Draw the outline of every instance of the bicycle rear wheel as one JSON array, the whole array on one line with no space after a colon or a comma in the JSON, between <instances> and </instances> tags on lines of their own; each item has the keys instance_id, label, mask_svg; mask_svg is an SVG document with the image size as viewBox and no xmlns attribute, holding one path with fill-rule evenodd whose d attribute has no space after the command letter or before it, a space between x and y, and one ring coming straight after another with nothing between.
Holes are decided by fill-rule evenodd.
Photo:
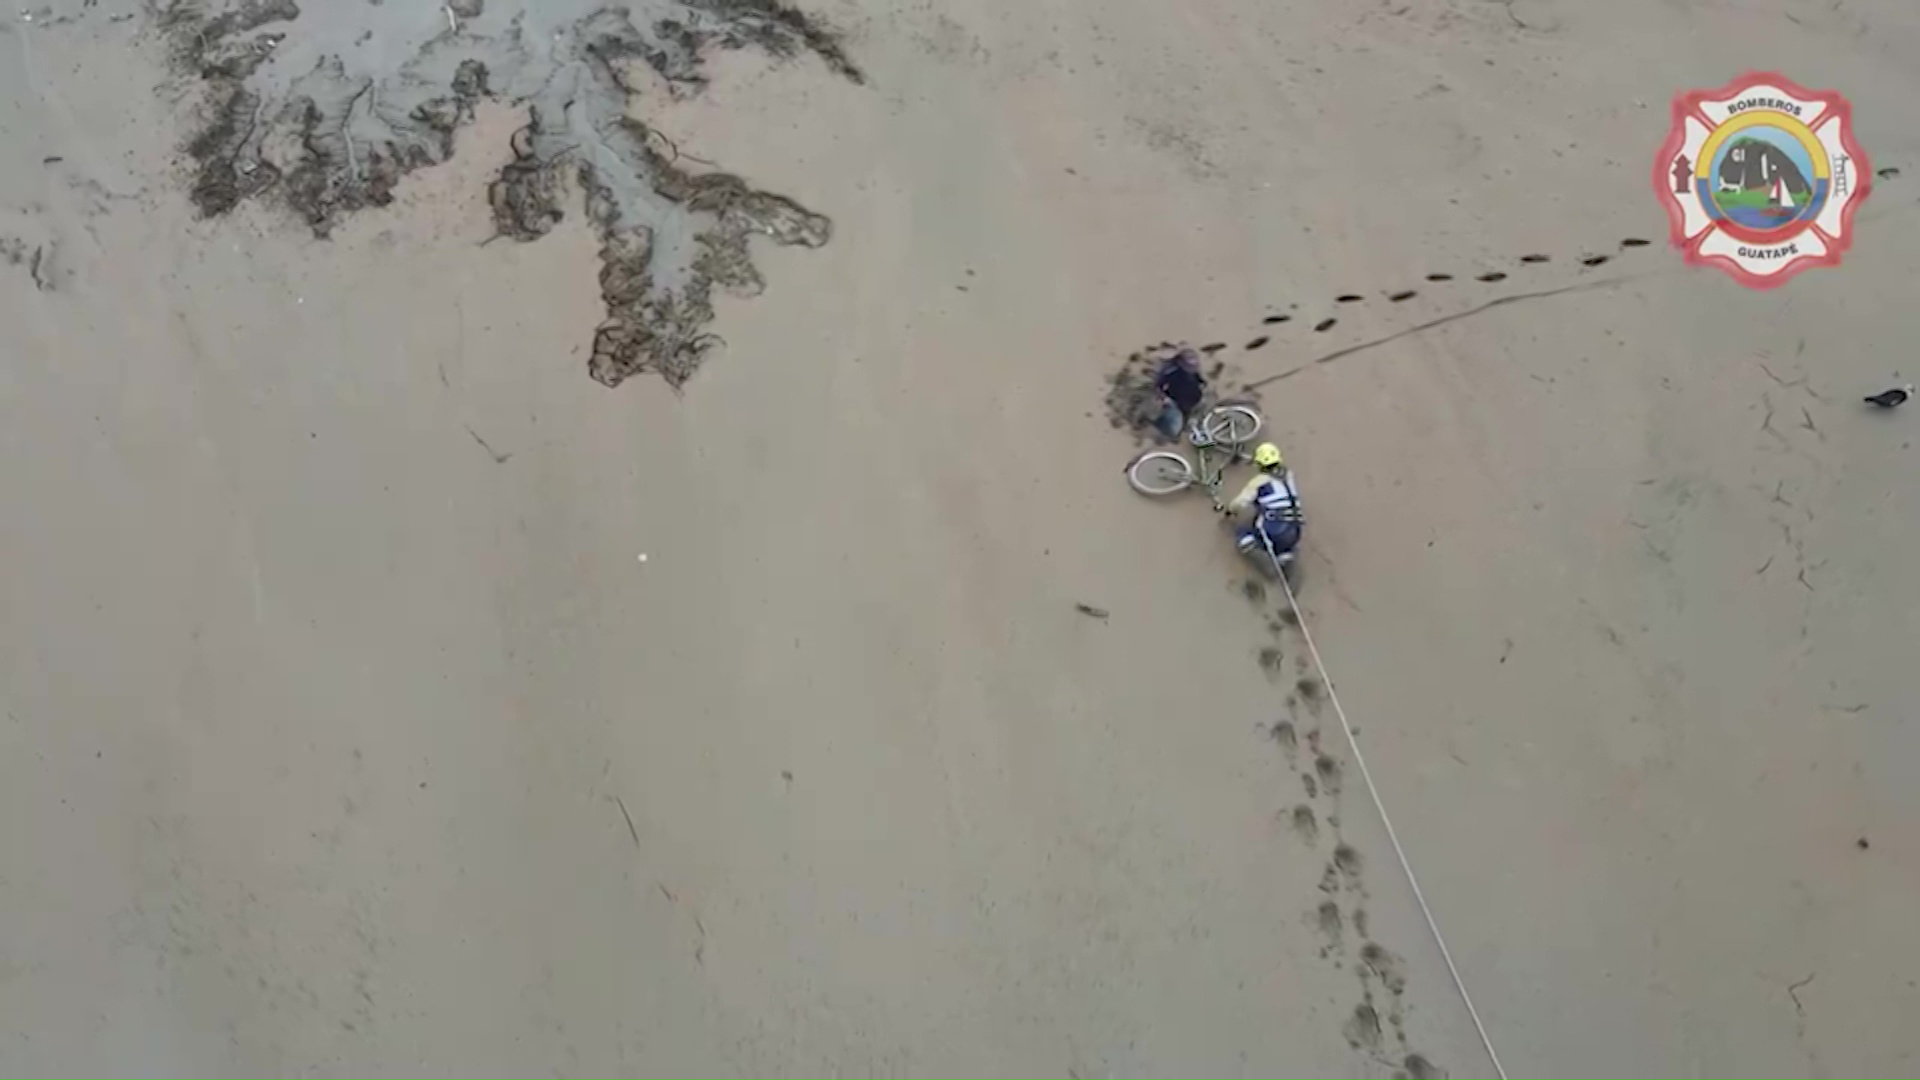
<instances>
[{"instance_id":1,"label":"bicycle rear wheel","mask_svg":"<svg viewBox=\"0 0 1920 1080\"><path fill-rule=\"evenodd\" d=\"M1196 481L1197 475L1192 464L1180 455L1165 451L1152 451L1141 455L1128 466L1127 475L1131 486L1139 493L1150 496L1168 495L1184 490Z\"/></svg>"},{"instance_id":2,"label":"bicycle rear wheel","mask_svg":"<svg viewBox=\"0 0 1920 1080\"><path fill-rule=\"evenodd\" d=\"M1264 420L1261 414L1250 406L1242 404L1224 404L1214 408L1204 415L1199 426L1203 435L1220 445L1237 446L1252 440L1263 427Z\"/></svg>"}]
</instances>

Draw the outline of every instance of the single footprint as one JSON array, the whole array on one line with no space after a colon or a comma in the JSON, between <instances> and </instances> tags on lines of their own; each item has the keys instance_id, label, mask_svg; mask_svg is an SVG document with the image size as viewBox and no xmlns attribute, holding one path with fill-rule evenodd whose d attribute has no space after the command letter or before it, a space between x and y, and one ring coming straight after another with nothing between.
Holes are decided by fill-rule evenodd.
<instances>
[{"instance_id":1,"label":"single footprint","mask_svg":"<svg viewBox=\"0 0 1920 1080\"><path fill-rule=\"evenodd\" d=\"M1344 843L1337 846L1334 853L1332 869L1336 870L1338 875L1350 881L1357 881L1361 873L1362 859L1358 851L1349 845Z\"/></svg>"},{"instance_id":2,"label":"single footprint","mask_svg":"<svg viewBox=\"0 0 1920 1080\"><path fill-rule=\"evenodd\" d=\"M1414 297L1418 294L1413 290L1405 290L1389 295L1389 301L1397 303Z\"/></svg>"},{"instance_id":3,"label":"single footprint","mask_svg":"<svg viewBox=\"0 0 1920 1080\"><path fill-rule=\"evenodd\" d=\"M1269 737L1281 746L1284 751L1290 755L1294 753L1297 747L1297 734L1294 724L1290 721L1283 720L1275 723L1268 729Z\"/></svg>"},{"instance_id":4,"label":"single footprint","mask_svg":"<svg viewBox=\"0 0 1920 1080\"><path fill-rule=\"evenodd\" d=\"M1315 758L1314 770L1322 786L1329 794L1338 795L1340 791L1341 772L1338 763L1326 755L1322 754Z\"/></svg>"},{"instance_id":5,"label":"single footprint","mask_svg":"<svg viewBox=\"0 0 1920 1080\"><path fill-rule=\"evenodd\" d=\"M1247 351L1257 350L1269 343L1270 338L1266 336L1261 336L1255 338L1247 343L1244 347Z\"/></svg>"},{"instance_id":6,"label":"single footprint","mask_svg":"<svg viewBox=\"0 0 1920 1080\"><path fill-rule=\"evenodd\" d=\"M1448 1080L1449 1074L1420 1053L1411 1053L1404 1058L1402 1070L1410 1080Z\"/></svg>"},{"instance_id":7,"label":"single footprint","mask_svg":"<svg viewBox=\"0 0 1920 1080\"><path fill-rule=\"evenodd\" d=\"M1596 254L1585 257L1580 260L1583 266L1590 267L1597 267L1610 261L1611 256L1600 254Z\"/></svg>"},{"instance_id":8,"label":"single footprint","mask_svg":"<svg viewBox=\"0 0 1920 1080\"><path fill-rule=\"evenodd\" d=\"M1270 315L1262 319L1262 323L1266 325L1277 325L1291 320L1292 316L1287 314Z\"/></svg>"},{"instance_id":9,"label":"single footprint","mask_svg":"<svg viewBox=\"0 0 1920 1080\"><path fill-rule=\"evenodd\" d=\"M1444 273L1431 273L1426 276L1426 280L1433 282L1447 282L1453 280L1453 275Z\"/></svg>"},{"instance_id":10,"label":"single footprint","mask_svg":"<svg viewBox=\"0 0 1920 1080\"><path fill-rule=\"evenodd\" d=\"M1342 294L1336 297L1336 301L1340 303L1351 303L1363 301L1362 295L1348 293L1350 294Z\"/></svg>"},{"instance_id":11,"label":"single footprint","mask_svg":"<svg viewBox=\"0 0 1920 1080\"><path fill-rule=\"evenodd\" d=\"M1551 260L1549 255L1535 253L1522 256L1520 260L1522 263L1531 264L1545 263Z\"/></svg>"},{"instance_id":12,"label":"single footprint","mask_svg":"<svg viewBox=\"0 0 1920 1080\"><path fill-rule=\"evenodd\" d=\"M1361 961L1365 968L1381 981L1388 991L1396 995L1405 992L1406 980L1399 958L1376 943L1366 942L1361 951Z\"/></svg>"},{"instance_id":13,"label":"single footprint","mask_svg":"<svg viewBox=\"0 0 1920 1080\"><path fill-rule=\"evenodd\" d=\"M1649 245L1651 241L1641 238L1633 237L1625 238L1620 241L1620 246L1624 248L1631 248L1644 247Z\"/></svg>"},{"instance_id":14,"label":"single footprint","mask_svg":"<svg viewBox=\"0 0 1920 1080\"><path fill-rule=\"evenodd\" d=\"M1312 808L1304 804L1298 804L1291 812L1292 826L1299 835L1310 844L1318 840L1318 821Z\"/></svg>"},{"instance_id":15,"label":"single footprint","mask_svg":"<svg viewBox=\"0 0 1920 1080\"><path fill-rule=\"evenodd\" d=\"M1324 332L1336 325L1337 319L1329 317L1316 324L1314 328L1315 332Z\"/></svg>"},{"instance_id":16,"label":"single footprint","mask_svg":"<svg viewBox=\"0 0 1920 1080\"><path fill-rule=\"evenodd\" d=\"M1225 342L1210 343L1201 347L1202 352L1210 354L1223 350L1227 347Z\"/></svg>"},{"instance_id":17,"label":"single footprint","mask_svg":"<svg viewBox=\"0 0 1920 1080\"><path fill-rule=\"evenodd\" d=\"M1316 921L1318 928L1336 944L1340 942L1343 929L1343 922L1338 904L1332 900L1325 900L1316 908Z\"/></svg>"},{"instance_id":18,"label":"single footprint","mask_svg":"<svg viewBox=\"0 0 1920 1080\"><path fill-rule=\"evenodd\" d=\"M1502 281L1506 279L1508 275L1503 272L1493 271L1478 276L1476 280L1486 283L1493 283Z\"/></svg>"},{"instance_id":19,"label":"single footprint","mask_svg":"<svg viewBox=\"0 0 1920 1080\"><path fill-rule=\"evenodd\" d=\"M1350 1045L1355 1049L1377 1049L1381 1043L1382 1031L1379 1016L1372 1005L1363 1003L1355 1006L1352 1014L1343 1027L1343 1031Z\"/></svg>"}]
</instances>

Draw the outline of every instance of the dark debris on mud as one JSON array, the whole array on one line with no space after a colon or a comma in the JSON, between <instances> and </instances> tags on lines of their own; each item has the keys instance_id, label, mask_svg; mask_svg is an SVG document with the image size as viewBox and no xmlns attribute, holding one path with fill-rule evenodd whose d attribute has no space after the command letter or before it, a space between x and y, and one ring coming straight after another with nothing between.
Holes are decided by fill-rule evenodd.
<instances>
[{"instance_id":1,"label":"dark debris on mud","mask_svg":"<svg viewBox=\"0 0 1920 1080\"><path fill-rule=\"evenodd\" d=\"M757 234L789 246L822 247L831 237L831 221L788 198L751 187L737 176L716 172L693 174L679 168L655 147L644 124L627 118L621 126L634 156L645 162L657 193L692 212L711 217L715 223L695 238L698 249L687 283L678 291L658 287L650 280L650 231L644 226L620 227L612 198L587 165L580 165L580 180L588 189L587 214L603 237L601 290L608 318L595 335L589 373L609 388L642 371L655 371L676 388L684 385L719 338L704 329L713 321L712 294L715 285L739 297L757 295L765 285L751 258L747 240Z\"/></svg>"},{"instance_id":2,"label":"dark debris on mud","mask_svg":"<svg viewBox=\"0 0 1920 1080\"><path fill-rule=\"evenodd\" d=\"M779 58L790 59L805 51L815 54L833 71L857 85L866 85L866 76L847 54L838 36L805 13L778 0L690 0L690 5L721 20L722 29L715 35L722 47L733 49L756 46Z\"/></svg>"},{"instance_id":3,"label":"dark debris on mud","mask_svg":"<svg viewBox=\"0 0 1920 1080\"><path fill-rule=\"evenodd\" d=\"M1165 341L1136 350L1108 377L1104 404L1111 427L1128 432L1139 443L1151 442L1164 444L1171 441L1154 426L1163 408L1163 396L1154 384L1161 364L1185 347L1205 356L1214 356L1225 347L1218 343L1195 347L1189 343ZM1215 358L1201 369L1207 383L1199 411L1203 412L1222 403L1219 390L1230 373L1230 364ZM1236 394L1233 401L1258 404L1254 398L1245 394Z\"/></svg>"},{"instance_id":4,"label":"dark debris on mud","mask_svg":"<svg viewBox=\"0 0 1920 1080\"><path fill-rule=\"evenodd\" d=\"M657 18L637 28L625 8L593 10L548 43L526 46L517 16L506 33L482 40L460 31L488 5L474 0L446 4L449 33L417 46L421 67L453 47L500 59L522 77L520 92L490 84L493 73L479 55L460 61L441 92L410 69L386 72L344 67L339 53L323 54L316 70L274 93L253 77L299 27L296 0L238 0L215 12L216 0L178 0L158 17L177 70L201 84L199 124L183 148L192 172L189 195L203 217L223 216L248 199L275 197L322 239L354 211L389 204L402 177L453 156L455 132L471 120L480 100L498 95L528 110L529 122L513 135L512 156L487 189L497 236L528 243L551 233L577 198L601 241L603 321L595 330L589 374L610 388L641 372L654 372L679 389L721 338L711 332L714 288L749 297L764 287L749 250L750 237L762 236L784 245L823 246L833 231L828 218L719 169L690 170L673 142L625 112L638 90L628 79L641 65L658 75L677 97L695 94L705 87L704 56L711 51L756 47L782 59L811 52L836 74L860 85L866 78L830 29L780 0L674 0L681 18ZM593 139L592 165L571 143ZM648 220L647 208L662 208L668 220ZM661 245L661 228L673 229L673 244ZM444 80L451 61L433 66Z\"/></svg>"}]
</instances>

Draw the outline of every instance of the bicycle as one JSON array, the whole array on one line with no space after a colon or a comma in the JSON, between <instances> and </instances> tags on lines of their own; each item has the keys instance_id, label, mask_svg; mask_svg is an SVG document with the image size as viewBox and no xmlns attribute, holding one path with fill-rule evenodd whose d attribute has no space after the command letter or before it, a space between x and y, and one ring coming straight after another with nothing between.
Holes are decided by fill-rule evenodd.
<instances>
[{"instance_id":1,"label":"bicycle","mask_svg":"<svg viewBox=\"0 0 1920 1080\"><path fill-rule=\"evenodd\" d=\"M1198 417L1190 427L1187 438L1196 451L1197 466L1181 454L1165 450L1152 450L1137 456L1125 469L1131 486L1141 494L1154 497L1173 494L1198 485L1207 491L1218 509L1220 488L1229 465L1251 459L1243 448L1264 426L1264 417L1245 403L1222 403Z\"/></svg>"}]
</instances>

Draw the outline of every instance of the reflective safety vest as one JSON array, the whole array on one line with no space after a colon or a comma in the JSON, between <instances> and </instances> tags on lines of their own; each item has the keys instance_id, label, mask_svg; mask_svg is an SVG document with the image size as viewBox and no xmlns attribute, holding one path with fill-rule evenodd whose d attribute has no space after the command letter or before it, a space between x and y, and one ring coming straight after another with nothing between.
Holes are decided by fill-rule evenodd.
<instances>
[{"instance_id":1,"label":"reflective safety vest","mask_svg":"<svg viewBox=\"0 0 1920 1080\"><path fill-rule=\"evenodd\" d=\"M1262 516L1270 516L1298 523L1302 518L1298 495L1292 481L1291 474L1287 473L1277 477L1270 477L1259 488L1255 498L1255 502Z\"/></svg>"}]
</instances>

